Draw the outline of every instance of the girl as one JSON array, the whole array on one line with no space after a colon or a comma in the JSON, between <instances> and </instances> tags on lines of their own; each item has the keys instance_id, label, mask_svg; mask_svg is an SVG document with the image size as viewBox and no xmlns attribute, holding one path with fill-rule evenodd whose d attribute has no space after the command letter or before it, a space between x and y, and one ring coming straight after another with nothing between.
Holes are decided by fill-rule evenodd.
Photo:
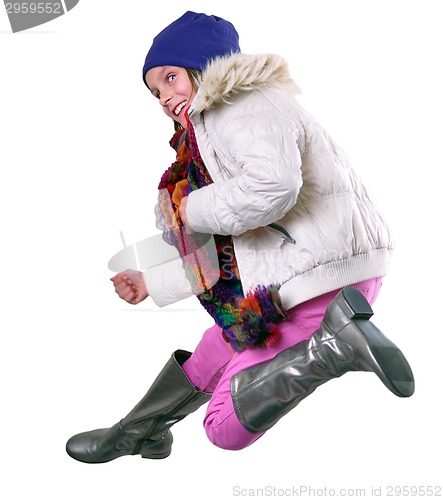
<instances>
[{"instance_id":1,"label":"girl","mask_svg":"<svg viewBox=\"0 0 443 500\"><path fill-rule=\"evenodd\" d=\"M237 451L251 444L320 385L347 372L357 370L374 372L393 393L403 398L414 394L414 377L403 353L370 322L372 307L389 266L392 248L390 231L346 157L320 124L302 108L293 95L299 91L289 76L285 61L276 55L247 55L240 52L238 34L232 24L218 17L188 11L156 36L143 66L143 81L177 129L170 144L177 150L177 160L162 176L157 214L166 241L178 247L184 262L168 264L141 273L129 270L112 278L117 294L126 301L135 305L150 295L158 305L166 305L195 293L202 305L215 320L215 325L205 332L194 353L175 351L144 397L126 417L112 427L78 434L67 441L67 453L77 460L90 463L106 462L124 455L140 454L145 458L165 458L170 454L172 441L171 426L210 400L204 421L207 436L216 446ZM213 237L216 265L201 236Z\"/></svg>"}]
</instances>

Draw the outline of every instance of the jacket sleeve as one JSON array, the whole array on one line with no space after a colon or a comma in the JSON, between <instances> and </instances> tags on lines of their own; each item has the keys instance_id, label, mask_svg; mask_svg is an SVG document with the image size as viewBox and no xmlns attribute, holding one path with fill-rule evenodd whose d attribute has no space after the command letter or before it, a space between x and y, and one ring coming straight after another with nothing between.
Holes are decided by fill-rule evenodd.
<instances>
[{"instance_id":1,"label":"jacket sleeve","mask_svg":"<svg viewBox=\"0 0 443 500\"><path fill-rule=\"evenodd\" d=\"M217 128L218 132L215 141L223 154L219 155L224 167L232 177L226 180L217 181L191 193L188 198L187 213L189 224L196 231L204 233L231 235L236 236L246 231L267 225L280 219L295 205L302 183L301 168L301 157L296 138L296 127L286 116L262 111L234 117L228 121L224 120Z\"/></svg>"},{"instance_id":2,"label":"jacket sleeve","mask_svg":"<svg viewBox=\"0 0 443 500\"><path fill-rule=\"evenodd\" d=\"M193 291L190 284L185 275L180 258L176 260L157 266L143 270L143 276L149 295L153 300L155 304L161 307L172 304L194 295Z\"/></svg>"}]
</instances>

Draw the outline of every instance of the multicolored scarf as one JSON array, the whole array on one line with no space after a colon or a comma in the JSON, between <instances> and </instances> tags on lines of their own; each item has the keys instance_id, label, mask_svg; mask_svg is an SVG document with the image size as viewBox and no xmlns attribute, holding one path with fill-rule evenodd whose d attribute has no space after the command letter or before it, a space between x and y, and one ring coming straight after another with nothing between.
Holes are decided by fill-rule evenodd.
<instances>
[{"instance_id":1,"label":"multicolored scarf","mask_svg":"<svg viewBox=\"0 0 443 500\"><path fill-rule=\"evenodd\" d=\"M249 347L266 347L275 342L279 334L278 324L287 317L280 298L278 285L258 286L253 290L244 295L234 251L232 237L220 235L205 235L198 233L189 233L181 222L178 208L182 198L192 191L208 185L213 182L200 156L192 125L188 122L188 130L181 129L176 132L170 142L171 147L176 151L176 160L163 175L159 184L159 202L157 206L157 227L163 230L163 239L177 248L182 258L185 273L193 288L201 304L223 330L223 336L236 352ZM213 252L207 243L210 237L215 243Z\"/></svg>"}]
</instances>

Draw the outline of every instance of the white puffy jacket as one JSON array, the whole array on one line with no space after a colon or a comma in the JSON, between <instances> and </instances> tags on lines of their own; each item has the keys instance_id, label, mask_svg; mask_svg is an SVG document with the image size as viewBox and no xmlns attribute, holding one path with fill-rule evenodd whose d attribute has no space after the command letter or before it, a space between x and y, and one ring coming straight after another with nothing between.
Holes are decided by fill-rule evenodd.
<instances>
[{"instance_id":1,"label":"white puffy jacket","mask_svg":"<svg viewBox=\"0 0 443 500\"><path fill-rule=\"evenodd\" d=\"M353 283L387 274L393 246L389 229L344 153L317 121L304 110L293 95L299 91L289 76L285 61L278 56L237 54L213 61L205 71L189 115L194 127L201 156L214 183L189 194L187 208L188 221L194 230L203 233L232 235L243 288L247 290L259 284L281 284L280 291L284 307L290 308L311 298ZM179 262L145 270L145 279L150 295L158 305L166 305L192 294ZM294 243L283 237L278 228L292 236ZM277 231L268 226L276 222Z\"/></svg>"}]
</instances>

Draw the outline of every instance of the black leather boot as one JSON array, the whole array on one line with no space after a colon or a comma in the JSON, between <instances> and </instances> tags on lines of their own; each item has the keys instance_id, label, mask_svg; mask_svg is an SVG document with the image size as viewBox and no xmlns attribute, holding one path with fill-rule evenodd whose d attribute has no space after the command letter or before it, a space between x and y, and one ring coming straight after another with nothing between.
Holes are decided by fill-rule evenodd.
<instances>
[{"instance_id":1,"label":"black leather boot","mask_svg":"<svg viewBox=\"0 0 443 500\"><path fill-rule=\"evenodd\" d=\"M108 462L122 456L140 454L144 458L159 459L166 458L171 453L172 435L169 429L174 424L196 410L210 399L211 395L203 392L193 386L180 366L189 358L191 353L179 349L172 356L160 373L144 397L125 418L111 428L99 429L78 434L70 438L66 445L66 451L73 458L82 462L91 463L99 463Z\"/></svg>"},{"instance_id":2,"label":"black leather boot","mask_svg":"<svg viewBox=\"0 0 443 500\"><path fill-rule=\"evenodd\" d=\"M240 372L231 378L231 392L236 414L243 426L252 433L261 433L266 431L316 389L320 385L349 371L363 371L374 372L386 386L398 397L410 397L414 391L414 380L412 371L405 357L395 344L385 337L369 319L373 313L369 304L361 293L353 287L345 287L335 298L328 307L321 325L311 338L281 352L274 358Z\"/></svg>"}]
</instances>

